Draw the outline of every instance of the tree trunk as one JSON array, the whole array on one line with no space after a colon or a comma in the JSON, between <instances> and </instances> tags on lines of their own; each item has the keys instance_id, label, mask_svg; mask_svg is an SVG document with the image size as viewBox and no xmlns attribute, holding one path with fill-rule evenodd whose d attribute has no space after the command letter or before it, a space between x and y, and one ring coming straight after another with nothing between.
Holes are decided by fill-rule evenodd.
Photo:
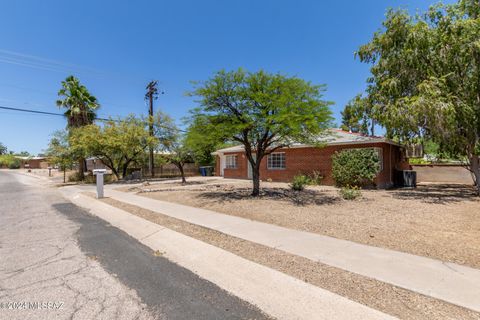
<instances>
[{"instance_id":1,"label":"tree trunk","mask_svg":"<svg viewBox=\"0 0 480 320\"><path fill-rule=\"evenodd\" d=\"M66 183L66 166L63 166L63 183Z\"/></svg>"},{"instance_id":2,"label":"tree trunk","mask_svg":"<svg viewBox=\"0 0 480 320\"><path fill-rule=\"evenodd\" d=\"M186 181L183 165L181 164L179 164L178 167L180 171L182 180L182 184L185 184L186 182Z\"/></svg>"},{"instance_id":3,"label":"tree trunk","mask_svg":"<svg viewBox=\"0 0 480 320\"><path fill-rule=\"evenodd\" d=\"M252 196L255 197L259 196L260 190L260 175L259 171L260 167L257 165L253 166L252 167L252 179L253 185Z\"/></svg>"},{"instance_id":4,"label":"tree trunk","mask_svg":"<svg viewBox=\"0 0 480 320\"><path fill-rule=\"evenodd\" d=\"M474 181L475 187L476 185L478 195L480 195L480 157L476 155L472 155L470 158L470 169L473 175Z\"/></svg>"},{"instance_id":5,"label":"tree trunk","mask_svg":"<svg viewBox=\"0 0 480 320\"><path fill-rule=\"evenodd\" d=\"M81 181L85 180L85 174L84 176L85 168L85 160L83 157L79 159L79 165L78 172L79 180Z\"/></svg>"}]
</instances>

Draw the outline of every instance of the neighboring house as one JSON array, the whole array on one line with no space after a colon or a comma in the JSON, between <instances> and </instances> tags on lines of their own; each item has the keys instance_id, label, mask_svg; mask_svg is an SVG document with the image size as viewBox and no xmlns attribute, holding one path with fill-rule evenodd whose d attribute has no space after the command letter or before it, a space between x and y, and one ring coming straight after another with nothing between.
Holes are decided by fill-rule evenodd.
<instances>
[{"instance_id":1,"label":"neighboring house","mask_svg":"<svg viewBox=\"0 0 480 320\"><path fill-rule=\"evenodd\" d=\"M44 169L48 168L48 162L46 157L36 157L18 156L14 156L21 161L21 168L30 169Z\"/></svg>"},{"instance_id":2,"label":"neighboring house","mask_svg":"<svg viewBox=\"0 0 480 320\"><path fill-rule=\"evenodd\" d=\"M265 180L269 179L273 181L290 182L296 174L307 174L317 171L323 176L323 183L327 185L333 185L332 170L332 155L336 152L347 149L360 148L373 148L378 151L380 162L380 170L375 182L376 186L380 188L388 188L393 186L395 182L395 170L410 169L402 146L383 137L367 136L356 133L352 133L338 129L330 129L327 134L319 139L323 146L319 147L301 144L295 144L287 148L279 149L262 160L260 171L260 179ZM251 179L252 175L251 167L245 155L244 146L235 146L230 148L220 149L213 153L216 157L216 175L228 178Z\"/></svg>"},{"instance_id":3,"label":"neighboring house","mask_svg":"<svg viewBox=\"0 0 480 320\"><path fill-rule=\"evenodd\" d=\"M85 160L85 165L86 171L92 171L95 169L108 169L100 158L96 157L90 157Z\"/></svg>"}]
</instances>

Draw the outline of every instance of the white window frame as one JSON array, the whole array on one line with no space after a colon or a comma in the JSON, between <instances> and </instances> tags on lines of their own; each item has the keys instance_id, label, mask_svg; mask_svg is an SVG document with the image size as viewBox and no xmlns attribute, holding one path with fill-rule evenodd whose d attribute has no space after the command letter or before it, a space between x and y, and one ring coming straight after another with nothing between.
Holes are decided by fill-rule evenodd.
<instances>
[{"instance_id":1,"label":"white window frame","mask_svg":"<svg viewBox=\"0 0 480 320\"><path fill-rule=\"evenodd\" d=\"M269 154L267 157L267 169L270 170L285 170L286 168L286 156L285 152L276 152ZM282 165L284 166L274 166L274 164L278 164L273 162L276 160L273 160L272 156L279 156L277 155L281 155L283 156L283 160L284 161L280 160L280 165L284 164Z\"/></svg>"},{"instance_id":2,"label":"white window frame","mask_svg":"<svg viewBox=\"0 0 480 320\"><path fill-rule=\"evenodd\" d=\"M225 168L228 169L237 169L238 167L238 156L236 155L226 155L225 158Z\"/></svg>"}]
</instances>

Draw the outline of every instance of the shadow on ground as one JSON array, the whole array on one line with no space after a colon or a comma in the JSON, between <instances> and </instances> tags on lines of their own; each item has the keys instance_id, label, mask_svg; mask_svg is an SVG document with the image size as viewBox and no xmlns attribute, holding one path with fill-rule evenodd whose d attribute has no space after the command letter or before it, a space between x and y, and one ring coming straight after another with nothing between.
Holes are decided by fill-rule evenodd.
<instances>
[{"instance_id":1,"label":"shadow on ground","mask_svg":"<svg viewBox=\"0 0 480 320\"><path fill-rule=\"evenodd\" d=\"M295 205L299 206L314 205L326 205L333 204L340 201L340 197L330 196L315 190L311 190L295 191L290 189L280 188L261 188L260 195L256 198L251 196L252 188L235 188L235 190L228 190L208 191L200 193L196 198L203 199L215 200L219 202L231 202L246 199L280 200L289 201Z\"/></svg>"},{"instance_id":2,"label":"shadow on ground","mask_svg":"<svg viewBox=\"0 0 480 320\"><path fill-rule=\"evenodd\" d=\"M477 194L476 190L473 186L456 184L433 184L431 185L420 185L415 189L397 189L390 191L391 195L395 198L405 200L419 200L426 203L443 204L454 203L464 201L475 201L480 200Z\"/></svg>"}]
</instances>

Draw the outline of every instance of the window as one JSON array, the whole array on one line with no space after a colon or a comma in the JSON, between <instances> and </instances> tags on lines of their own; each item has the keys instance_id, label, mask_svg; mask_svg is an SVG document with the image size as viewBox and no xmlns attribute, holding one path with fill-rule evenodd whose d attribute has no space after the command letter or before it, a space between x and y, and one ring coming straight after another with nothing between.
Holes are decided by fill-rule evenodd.
<instances>
[{"instance_id":1,"label":"window","mask_svg":"<svg viewBox=\"0 0 480 320\"><path fill-rule=\"evenodd\" d=\"M377 147L373 149L377 152L379 163L379 172L382 172L384 168L383 157L383 148L382 148Z\"/></svg>"},{"instance_id":2,"label":"window","mask_svg":"<svg viewBox=\"0 0 480 320\"><path fill-rule=\"evenodd\" d=\"M269 155L268 154L268 158L267 165L268 169L284 169L286 168L285 161L285 153L273 153Z\"/></svg>"},{"instance_id":3,"label":"window","mask_svg":"<svg viewBox=\"0 0 480 320\"><path fill-rule=\"evenodd\" d=\"M226 158L226 168L229 169L236 169L237 167L237 155L227 155Z\"/></svg>"}]
</instances>

